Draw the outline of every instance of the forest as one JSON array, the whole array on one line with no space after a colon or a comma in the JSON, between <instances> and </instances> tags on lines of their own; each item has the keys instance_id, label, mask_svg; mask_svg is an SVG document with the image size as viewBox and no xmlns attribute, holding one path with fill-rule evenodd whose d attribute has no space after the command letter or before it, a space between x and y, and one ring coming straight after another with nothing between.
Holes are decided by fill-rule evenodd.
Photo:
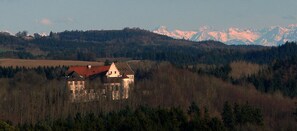
<instances>
[{"instance_id":1,"label":"forest","mask_svg":"<svg viewBox=\"0 0 297 131\"><path fill-rule=\"evenodd\" d=\"M69 100L69 92L65 85L65 81L64 74L67 67L41 67L28 69L23 67L11 68L12 67L1 68L1 72L12 72L2 76L1 75L0 114L2 121L2 128L7 128L15 130L60 130L64 129L69 130L81 129L98 130L141 130L145 129L152 130L167 130L171 129L180 130L292 130L296 129L296 117L297 112L296 97L291 97L287 96L280 90L267 92L259 90L248 78L241 80L244 74L248 74L252 77L265 68L265 70L271 70L267 67L256 67L256 64L244 62L235 62L229 65L230 68L225 79L223 71L225 67L207 67L206 72L197 71L188 67L182 68L166 62L140 61L131 61L129 63L135 72L136 83L132 88L129 99L118 101L108 101L104 99L100 99L96 101L84 103L71 103ZM240 68L247 65L251 70L247 72L235 72L236 68ZM234 81L240 78L240 82Z\"/></svg>"},{"instance_id":2,"label":"forest","mask_svg":"<svg viewBox=\"0 0 297 131\"><path fill-rule=\"evenodd\" d=\"M51 32L49 36L41 36L35 35L29 38L22 32L15 36L0 32L0 57L5 58L38 59L54 59L73 60L96 61L104 59L106 63L114 58L125 58L135 73L135 83L132 87L129 95L129 99L117 101L108 101L104 99L99 99L95 101L82 103L70 103L69 98L69 90L65 87L66 82L65 73L69 67L64 66L27 68L23 67L0 67L0 129L7 130L218 130L297 130L297 125L297 45L293 42L288 42L281 46L277 47L247 46L229 46L220 42L212 41L194 42L183 40L176 40L165 36L157 35L145 30L126 28L122 30L104 31L66 31L58 33Z\"/></svg>"}]
</instances>

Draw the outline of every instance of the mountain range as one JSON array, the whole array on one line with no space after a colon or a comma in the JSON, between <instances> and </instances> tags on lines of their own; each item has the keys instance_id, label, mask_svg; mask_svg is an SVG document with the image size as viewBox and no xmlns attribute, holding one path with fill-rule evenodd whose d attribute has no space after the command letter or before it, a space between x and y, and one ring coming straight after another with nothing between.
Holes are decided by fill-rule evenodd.
<instances>
[{"instance_id":1,"label":"mountain range","mask_svg":"<svg viewBox=\"0 0 297 131\"><path fill-rule=\"evenodd\" d=\"M283 44L287 41L291 42L296 41L297 41L297 24L293 24L284 27L278 26L272 26L267 28L257 29L246 29L234 28L234 27L224 30L217 30L213 28L205 26L201 27L197 30L189 31L174 29L176 30L169 30L164 26L160 26L160 27L153 30L152 32L159 34L168 36L177 39L184 39L192 41L198 41L211 40L220 41L229 45L253 45L274 46L278 46Z\"/></svg>"}]
</instances>

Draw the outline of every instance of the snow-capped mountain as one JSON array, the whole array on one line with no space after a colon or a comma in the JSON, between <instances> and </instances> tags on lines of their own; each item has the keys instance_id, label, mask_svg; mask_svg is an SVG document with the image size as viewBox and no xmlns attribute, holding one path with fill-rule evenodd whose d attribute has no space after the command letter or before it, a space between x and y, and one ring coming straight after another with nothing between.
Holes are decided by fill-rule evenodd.
<instances>
[{"instance_id":1,"label":"snow-capped mountain","mask_svg":"<svg viewBox=\"0 0 297 131\"><path fill-rule=\"evenodd\" d=\"M260 29L243 29L235 28L233 27L226 30L216 30L212 28L206 26L202 27L196 31L192 31L174 30L170 31L164 26L162 26L152 31L155 33L159 34L164 35L178 39L185 39L193 41L214 40L223 42L230 45L249 45L253 44L254 45L275 46L283 44L287 41L297 41L297 24L293 25L295 24L284 27L276 26Z\"/></svg>"},{"instance_id":2,"label":"snow-capped mountain","mask_svg":"<svg viewBox=\"0 0 297 131\"><path fill-rule=\"evenodd\" d=\"M160 26L160 27L154 30L154 32L160 34L172 37L178 39L190 39L193 35L197 33L198 32L192 31L187 31L175 30L170 32L165 26Z\"/></svg>"}]
</instances>

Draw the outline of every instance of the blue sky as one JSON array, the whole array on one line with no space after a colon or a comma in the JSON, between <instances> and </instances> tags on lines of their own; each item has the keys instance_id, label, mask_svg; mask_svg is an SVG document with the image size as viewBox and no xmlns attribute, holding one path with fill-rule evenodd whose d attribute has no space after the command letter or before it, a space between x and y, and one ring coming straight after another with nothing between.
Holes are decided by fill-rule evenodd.
<instances>
[{"instance_id":1,"label":"blue sky","mask_svg":"<svg viewBox=\"0 0 297 131\"><path fill-rule=\"evenodd\" d=\"M26 30L30 33L37 32L43 32L71 30L90 30L113 29L121 29L125 27L139 27L143 29L151 30L161 25L167 26L170 29L197 30L201 26L207 25L219 29L225 29L229 27L250 28L259 28L277 25L283 26L297 23L297 0L0 0L0 30L7 30L14 33L18 31Z\"/></svg>"}]
</instances>

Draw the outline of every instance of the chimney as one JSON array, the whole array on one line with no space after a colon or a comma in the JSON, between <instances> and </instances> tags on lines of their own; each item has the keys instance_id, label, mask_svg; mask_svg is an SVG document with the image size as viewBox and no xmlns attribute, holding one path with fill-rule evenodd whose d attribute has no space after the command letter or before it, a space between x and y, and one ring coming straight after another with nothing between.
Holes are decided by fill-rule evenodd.
<instances>
[{"instance_id":1,"label":"chimney","mask_svg":"<svg viewBox=\"0 0 297 131\"><path fill-rule=\"evenodd\" d=\"M86 66L89 68L87 69L91 69L91 65Z\"/></svg>"}]
</instances>

